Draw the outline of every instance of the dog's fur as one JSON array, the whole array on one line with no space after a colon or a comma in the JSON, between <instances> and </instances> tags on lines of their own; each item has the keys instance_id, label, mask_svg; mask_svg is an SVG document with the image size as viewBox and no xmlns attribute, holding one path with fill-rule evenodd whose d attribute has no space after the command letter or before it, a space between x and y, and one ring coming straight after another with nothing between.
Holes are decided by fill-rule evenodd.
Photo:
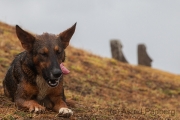
<instances>
[{"instance_id":1,"label":"dog's fur","mask_svg":"<svg viewBox=\"0 0 180 120\"><path fill-rule=\"evenodd\" d=\"M17 55L11 65L7 72L7 73L3 82L4 91L5 95L12 99L16 104L18 108L28 110L32 112L41 112L45 110L45 108L51 109L59 113L60 116L69 117L74 113L67 107L66 103L63 86L63 74L60 65L65 59L65 49L68 45L71 38L75 31L76 22L72 27L62 32L58 35L51 34L47 33L43 33L42 35L33 35L27 32L22 29L16 24L16 33L25 51Z\"/></svg>"}]
</instances>

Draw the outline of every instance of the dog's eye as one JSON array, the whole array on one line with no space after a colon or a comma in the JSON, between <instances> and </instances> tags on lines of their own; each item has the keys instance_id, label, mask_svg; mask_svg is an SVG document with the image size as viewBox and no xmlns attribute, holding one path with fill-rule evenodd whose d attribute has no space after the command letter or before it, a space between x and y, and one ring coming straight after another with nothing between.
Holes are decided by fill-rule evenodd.
<instances>
[{"instance_id":1,"label":"dog's eye","mask_svg":"<svg viewBox=\"0 0 180 120\"><path fill-rule=\"evenodd\" d=\"M47 55L47 53L39 53L40 55L46 57Z\"/></svg>"},{"instance_id":2,"label":"dog's eye","mask_svg":"<svg viewBox=\"0 0 180 120\"><path fill-rule=\"evenodd\" d=\"M63 52L60 51L57 51L56 54L59 55Z\"/></svg>"}]
</instances>

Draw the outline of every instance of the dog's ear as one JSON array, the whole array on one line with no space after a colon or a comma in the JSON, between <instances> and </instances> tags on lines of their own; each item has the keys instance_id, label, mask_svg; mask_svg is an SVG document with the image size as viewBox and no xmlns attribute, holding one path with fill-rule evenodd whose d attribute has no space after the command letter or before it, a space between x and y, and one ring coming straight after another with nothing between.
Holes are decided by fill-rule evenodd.
<instances>
[{"instance_id":1,"label":"dog's ear","mask_svg":"<svg viewBox=\"0 0 180 120\"><path fill-rule=\"evenodd\" d=\"M23 48L28 51L31 51L33 44L35 40L35 37L29 33L20 28L17 24L16 26L16 32L17 36L19 39L21 43Z\"/></svg>"},{"instance_id":2,"label":"dog's ear","mask_svg":"<svg viewBox=\"0 0 180 120\"><path fill-rule=\"evenodd\" d=\"M73 26L64 31L59 34L59 36L63 44L64 50L69 44L69 42L71 38L75 31L76 26L76 22Z\"/></svg>"}]
</instances>

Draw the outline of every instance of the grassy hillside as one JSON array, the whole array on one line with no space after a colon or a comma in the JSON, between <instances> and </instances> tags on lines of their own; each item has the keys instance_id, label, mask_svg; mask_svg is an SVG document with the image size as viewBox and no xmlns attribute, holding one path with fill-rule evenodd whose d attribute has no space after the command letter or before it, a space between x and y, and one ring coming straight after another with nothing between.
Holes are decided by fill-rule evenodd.
<instances>
[{"instance_id":1,"label":"grassy hillside","mask_svg":"<svg viewBox=\"0 0 180 120\"><path fill-rule=\"evenodd\" d=\"M118 120L122 119L133 120L143 120L160 119L164 120L165 118L170 119L180 119L180 76L142 66L135 66L119 62L116 61L116 60L105 58L100 57L79 49L69 46L66 51L67 55L65 65L71 72L70 74L65 76L65 93L68 99L72 100L76 103L72 110L74 111L74 115L69 119L74 120ZM34 114L27 112L20 111L16 109L15 105L4 96L2 90L2 81L9 66L15 55L23 50L16 36L14 27L8 25L0 22L0 86L1 90L0 101L0 119L26 119L30 118L35 119L61 119L68 120L64 118L60 118L56 117L56 113L48 110L43 114Z\"/></svg>"}]
</instances>

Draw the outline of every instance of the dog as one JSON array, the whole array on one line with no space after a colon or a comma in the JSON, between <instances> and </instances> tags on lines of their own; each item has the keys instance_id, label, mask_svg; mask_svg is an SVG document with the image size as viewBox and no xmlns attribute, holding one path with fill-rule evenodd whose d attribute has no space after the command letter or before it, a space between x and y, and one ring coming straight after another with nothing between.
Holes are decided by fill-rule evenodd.
<instances>
[{"instance_id":1,"label":"dog","mask_svg":"<svg viewBox=\"0 0 180 120\"><path fill-rule=\"evenodd\" d=\"M21 43L25 51L17 55L11 64L9 68L3 81L3 86L5 95L15 102L18 109L29 110L30 112L41 113L47 109L51 109L57 112L59 116L65 117L69 117L73 115L73 111L67 107L66 100L64 93L63 82L63 73L61 69L60 65L65 59L65 50L68 45L70 40L74 33L76 28L76 22L73 26L64 31L57 35L46 33L41 34L43 35L34 35L24 30L17 25L16 26L16 32L17 36Z\"/></svg>"}]
</instances>

